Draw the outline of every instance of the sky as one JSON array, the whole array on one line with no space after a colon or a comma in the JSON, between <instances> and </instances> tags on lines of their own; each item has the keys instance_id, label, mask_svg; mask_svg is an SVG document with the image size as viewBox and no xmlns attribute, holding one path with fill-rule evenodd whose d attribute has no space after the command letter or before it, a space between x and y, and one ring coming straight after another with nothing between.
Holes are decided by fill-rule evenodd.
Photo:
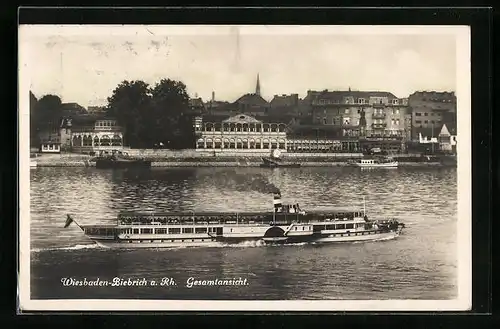
<instances>
[{"instance_id":1,"label":"sky","mask_svg":"<svg viewBox=\"0 0 500 329\"><path fill-rule=\"evenodd\" d=\"M47 94L58 94L64 102L76 102L83 106L104 105L114 89L123 80L143 80L152 85L164 78L180 80L186 84L189 96L209 100L214 91L216 100L234 101L243 94L255 92L256 76L260 75L261 95L269 101L277 94L297 93L303 98L308 90L343 90L388 91L399 97L407 97L416 90L456 91L457 74L457 32L452 28L428 28L304 26L124 26L30 26L20 27L20 52L21 74L27 74L30 88L37 98Z\"/></svg>"}]
</instances>

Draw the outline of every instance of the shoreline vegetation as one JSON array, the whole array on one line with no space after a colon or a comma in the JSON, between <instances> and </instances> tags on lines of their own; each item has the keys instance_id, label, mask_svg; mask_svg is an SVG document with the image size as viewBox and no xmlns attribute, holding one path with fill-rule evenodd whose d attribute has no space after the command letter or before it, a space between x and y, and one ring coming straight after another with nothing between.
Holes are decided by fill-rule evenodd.
<instances>
[{"instance_id":1,"label":"shoreline vegetation","mask_svg":"<svg viewBox=\"0 0 500 329\"><path fill-rule=\"evenodd\" d=\"M208 156L205 154L196 155L190 152L188 155L177 154L174 156L143 156L144 159L152 161L151 167L258 167L263 163L261 154L229 155L217 155ZM363 154L349 154L345 155L335 154L314 154L310 153L306 155L296 153L283 156L283 161L293 163L298 163L303 167L343 167L352 166L351 161L361 158ZM59 154L45 154L31 159L37 162L37 167L96 167L95 156L70 153L63 153ZM448 155L421 156L402 154L402 155L391 156L399 162L399 167L456 167L456 157Z\"/></svg>"}]
</instances>

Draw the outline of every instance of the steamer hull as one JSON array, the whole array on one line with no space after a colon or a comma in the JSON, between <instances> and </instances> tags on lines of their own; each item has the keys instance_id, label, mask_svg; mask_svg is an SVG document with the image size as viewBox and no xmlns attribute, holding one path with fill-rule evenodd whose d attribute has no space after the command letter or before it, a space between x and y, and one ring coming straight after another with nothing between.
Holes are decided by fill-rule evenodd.
<instances>
[{"instance_id":1,"label":"steamer hull","mask_svg":"<svg viewBox=\"0 0 500 329\"><path fill-rule=\"evenodd\" d=\"M337 210L305 213L298 205L282 205L279 196L275 196L274 203L275 212L232 213L120 213L115 225L78 225L84 234L99 245L110 248L160 248L183 247L212 247L239 244L257 245L278 244L355 242L362 241L391 239L400 235L404 225L396 220L370 221L363 211L351 211ZM65 227L69 226L74 220L69 214Z\"/></svg>"}]
</instances>

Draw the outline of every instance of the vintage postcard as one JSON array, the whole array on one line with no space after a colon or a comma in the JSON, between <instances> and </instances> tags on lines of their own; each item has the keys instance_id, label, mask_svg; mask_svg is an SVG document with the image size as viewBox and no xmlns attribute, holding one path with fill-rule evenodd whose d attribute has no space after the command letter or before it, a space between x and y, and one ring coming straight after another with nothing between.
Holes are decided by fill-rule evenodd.
<instances>
[{"instance_id":1,"label":"vintage postcard","mask_svg":"<svg viewBox=\"0 0 500 329\"><path fill-rule=\"evenodd\" d=\"M313 26L103 25L20 25L19 30L19 169L20 194L19 239L19 299L21 311L157 310L162 311L417 311L470 310L472 287L471 202L471 113L470 32L467 26Z\"/></svg>"}]
</instances>

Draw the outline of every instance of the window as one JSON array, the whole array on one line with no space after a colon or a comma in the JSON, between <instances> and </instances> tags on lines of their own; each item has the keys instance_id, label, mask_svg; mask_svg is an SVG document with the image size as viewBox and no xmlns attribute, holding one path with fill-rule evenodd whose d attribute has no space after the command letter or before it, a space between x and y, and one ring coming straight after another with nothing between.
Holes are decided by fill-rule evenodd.
<instances>
[{"instance_id":1,"label":"window","mask_svg":"<svg viewBox=\"0 0 500 329\"><path fill-rule=\"evenodd\" d=\"M327 125L325 124L327 124L327 119L325 118L323 118L323 124Z\"/></svg>"},{"instance_id":2,"label":"window","mask_svg":"<svg viewBox=\"0 0 500 329\"><path fill-rule=\"evenodd\" d=\"M428 113L426 112L423 114L426 116L428 116Z\"/></svg>"},{"instance_id":3,"label":"window","mask_svg":"<svg viewBox=\"0 0 500 329\"><path fill-rule=\"evenodd\" d=\"M418 112L414 114L417 116L421 116L422 114Z\"/></svg>"},{"instance_id":4,"label":"window","mask_svg":"<svg viewBox=\"0 0 500 329\"><path fill-rule=\"evenodd\" d=\"M420 124L423 122L420 120L416 120L415 122L416 124Z\"/></svg>"},{"instance_id":5,"label":"window","mask_svg":"<svg viewBox=\"0 0 500 329\"><path fill-rule=\"evenodd\" d=\"M428 120L425 120L424 123L427 124L428 124Z\"/></svg>"},{"instance_id":6,"label":"window","mask_svg":"<svg viewBox=\"0 0 500 329\"><path fill-rule=\"evenodd\" d=\"M345 109L344 113L347 114L351 113L350 112L350 110L349 109Z\"/></svg>"},{"instance_id":7,"label":"window","mask_svg":"<svg viewBox=\"0 0 500 329\"><path fill-rule=\"evenodd\" d=\"M199 227L195 228L195 233L199 234L202 233L207 233L207 228L202 228Z\"/></svg>"},{"instance_id":8,"label":"window","mask_svg":"<svg viewBox=\"0 0 500 329\"><path fill-rule=\"evenodd\" d=\"M152 234L152 229L150 228L143 228L142 231L143 234Z\"/></svg>"},{"instance_id":9,"label":"window","mask_svg":"<svg viewBox=\"0 0 500 329\"><path fill-rule=\"evenodd\" d=\"M170 235L171 234L179 234L181 233L181 229L179 228L170 228L168 230Z\"/></svg>"}]
</instances>

